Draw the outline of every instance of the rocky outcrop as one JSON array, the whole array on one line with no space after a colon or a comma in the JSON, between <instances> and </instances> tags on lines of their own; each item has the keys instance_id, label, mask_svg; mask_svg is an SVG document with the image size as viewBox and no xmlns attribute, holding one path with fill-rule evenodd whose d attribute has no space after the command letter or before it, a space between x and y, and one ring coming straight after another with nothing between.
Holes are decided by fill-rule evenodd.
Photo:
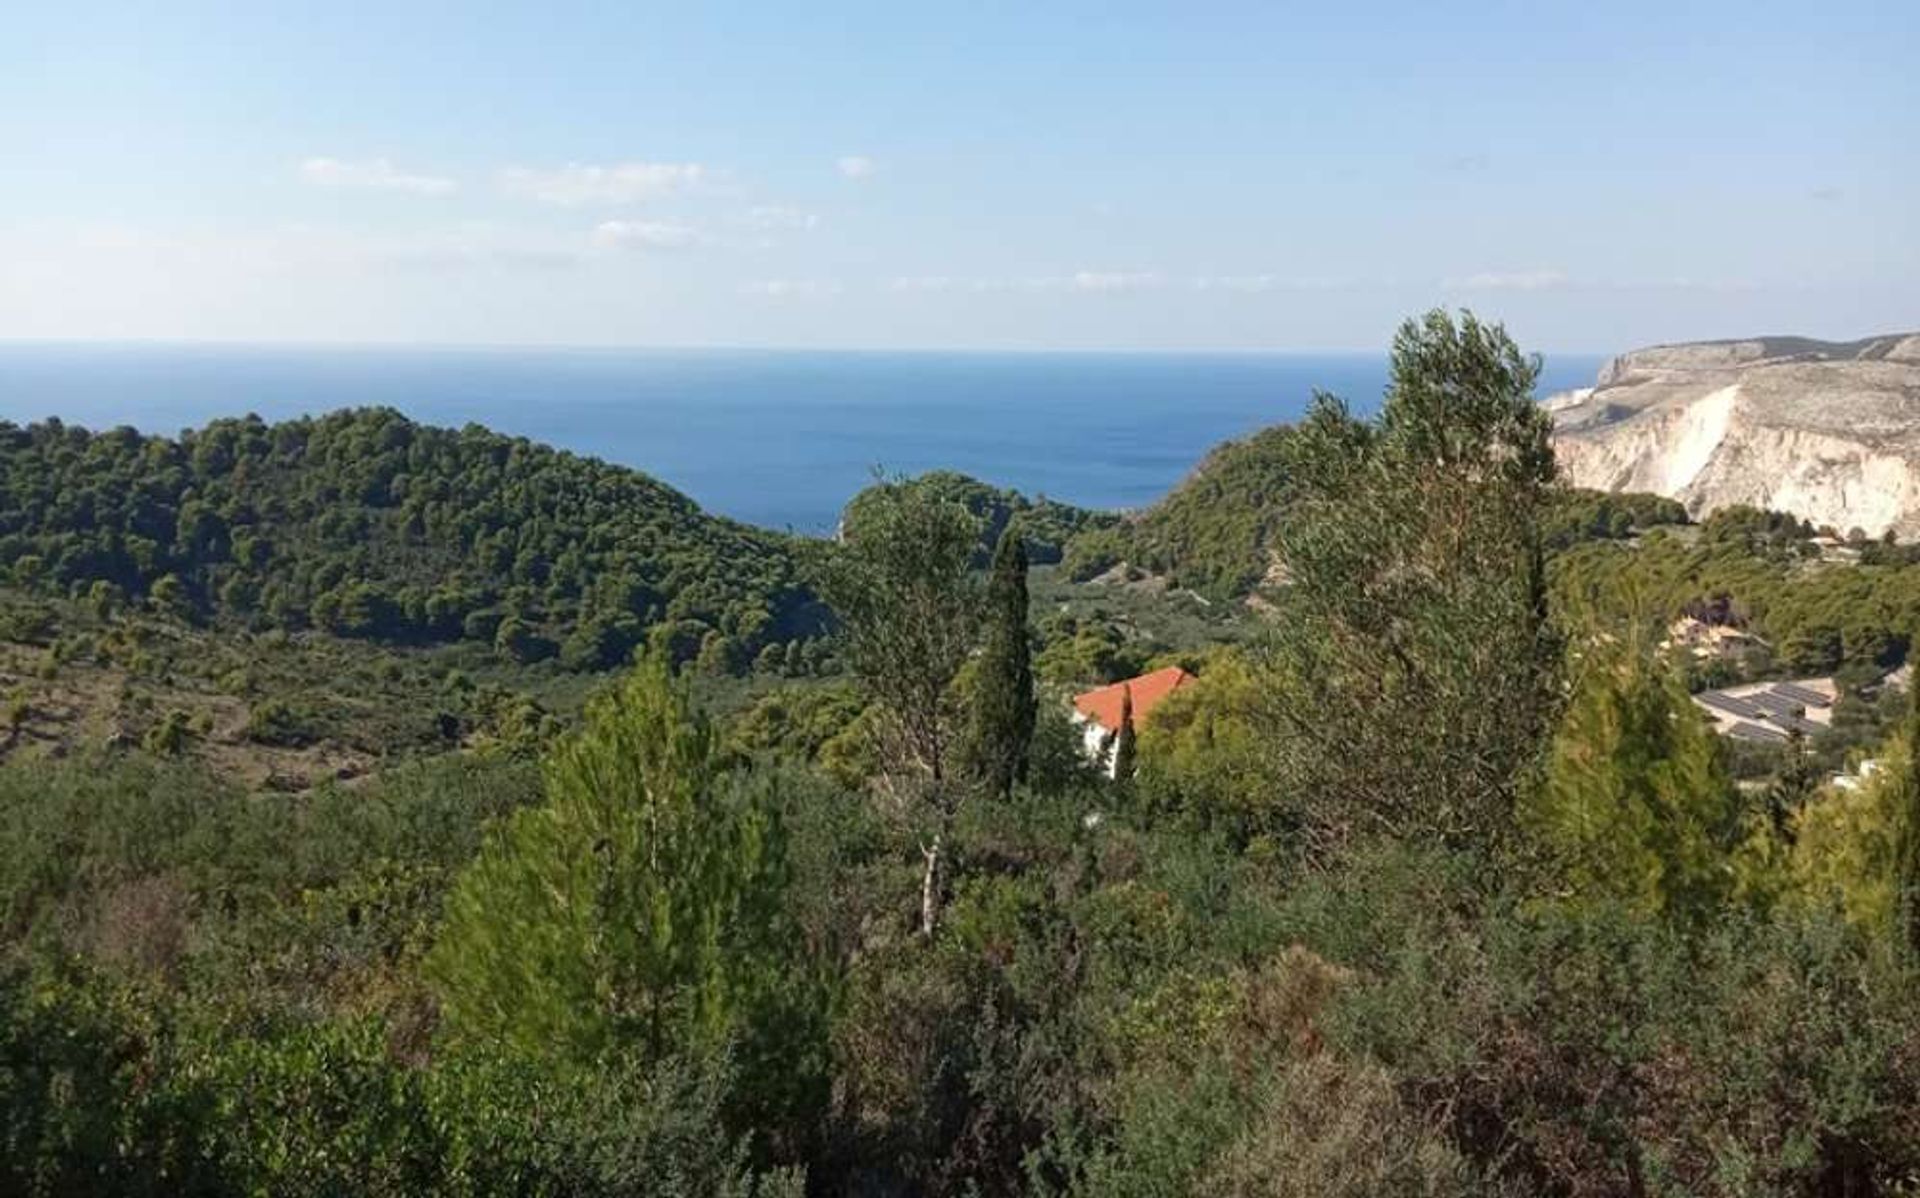
<instances>
[{"instance_id":1,"label":"rocky outcrop","mask_svg":"<svg viewBox=\"0 0 1920 1198\"><path fill-rule=\"evenodd\" d=\"M1844 532L1858 527L1875 536L1891 528L1904 538L1920 535L1920 334L1902 334L1834 344L1802 338L1770 338L1654 347L1619 355L1602 369L1594 388L1547 400L1556 424L1555 448L1564 474L1575 486L1651 492L1680 500L1697 516L1737 503L1777 509Z\"/></svg>"}]
</instances>

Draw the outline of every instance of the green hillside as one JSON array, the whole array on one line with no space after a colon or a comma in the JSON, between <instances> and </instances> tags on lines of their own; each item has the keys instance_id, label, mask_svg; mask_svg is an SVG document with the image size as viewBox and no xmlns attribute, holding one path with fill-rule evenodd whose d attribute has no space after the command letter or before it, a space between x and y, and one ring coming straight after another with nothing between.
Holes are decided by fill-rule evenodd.
<instances>
[{"instance_id":1,"label":"green hillside","mask_svg":"<svg viewBox=\"0 0 1920 1198\"><path fill-rule=\"evenodd\" d=\"M558 655L579 669L617 665L646 637L680 660L698 658L717 671L742 671L763 654L780 657L821 630L823 613L800 578L797 541L704 514L693 501L643 474L471 426L455 431L416 424L390 409L364 409L269 425L256 417L219 421L170 439L124 428L94 433L52 421L23 428L0 423L0 574L22 586L110 603L138 598L185 617L398 641L488 640L522 661Z\"/></svg>"},{"instance_id":2,"label":"green hillside","mask_svg":"<svg viewBox=\"0 0 1920 1198\"><path fill-rule=\"evenodd\" d=\"M1031 498L1015 490L1000 488L955 471L935 470L911 478L911 485L945 502L961 505L981 524L981 534L974 564L984 566L993 546L1008 526L1017 522L1033 563L1041 565L1059 562L1068 543L1077 536L1115 529L1123 522L1118 514L1079 507L1041 496ZM848 504L843 519L848 528L857 525L862 513L873 501L874 487L857 494Z\"/></svg>"}]
</instances>

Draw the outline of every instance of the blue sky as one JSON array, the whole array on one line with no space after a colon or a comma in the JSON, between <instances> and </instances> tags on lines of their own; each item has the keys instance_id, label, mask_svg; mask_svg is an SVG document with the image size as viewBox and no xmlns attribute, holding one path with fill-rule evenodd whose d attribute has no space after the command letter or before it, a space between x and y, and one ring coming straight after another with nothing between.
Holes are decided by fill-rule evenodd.
<instances>
[{"instance_id":1,"label":"blue sky","mask_svg":"<svg viewBox=\"0 0 1920 1198\"><path fill-rule=\"evenodd\" d=\"M1474 307L1542 350L1606 351L1656 341L1783 331L1846 337L1920 325L1920 8L1911 2L1748 3L766 4L12 4L0 44L0 337L951 348L1379 348L1401 316L1437 304Z\"/></svg>"}]
</instances>

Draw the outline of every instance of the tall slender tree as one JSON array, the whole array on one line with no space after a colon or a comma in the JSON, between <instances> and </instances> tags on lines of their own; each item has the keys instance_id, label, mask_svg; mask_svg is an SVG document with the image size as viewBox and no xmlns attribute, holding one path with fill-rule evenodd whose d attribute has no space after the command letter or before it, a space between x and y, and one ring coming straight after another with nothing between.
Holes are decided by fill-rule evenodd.
<instances>
[{"instance_id":1,"label":"tall slender tree","mask_svg":"<svg viewBox=\"0 0 1920 1198\"><path fill-rule=\"evenodd\" d=\"M975 678L969 742L973 766L987 792L1007 797L1016 782L1024 781L1037 714L1028 623L1028 561L1024 540L1017 527L1010 526L1002 535L994 553L986 597L986 626Z\"/></svg>"},{"instance_id":2,"label":"tall slender tree","mask_svg":"<svg viewBox=\"0 0 1920 1198\"><path fill-rule=\"evenodd\" d=\"M1911 709L1902 730L1891 767L1900 773L1885 783L1892 787L1892 810L1898 823L1894 865L1895 909L1899 939L1909 952L1920 959L1920 684L1910 683Z\"/></svg>"},{"instance_id":3,"label":"tall slender tree","mask_svg":"<svg viewBox=\"0 0 1920 1198\"><path fill-rule=\"evenodd\" d=\"M941 874L948 831L967 791L952 775L962 724L956 707L953 684L974 646L982 596L971 562L980 533L979 521L960 505L908 480L883 480L867 492L843 530L843 542L829 559L823 581L825 596L843 622L845 657L874 699L887 785L897 796L922 837L921 932L932 936L941 906Z\"/></svg>"},{"instance_id":4,"label":"tall slender tree","mask_svg":"<svg viewBox=\"0 0 1920 1198\"><path fill-rule=\"evenodd\" d=\"M1130 686L1123 687L1119 729L1116 734L1113 750L1113 777L1116 783L1123 787L1130 783L1136 771L1136 735Z\"/></svg>"}]
</instances>

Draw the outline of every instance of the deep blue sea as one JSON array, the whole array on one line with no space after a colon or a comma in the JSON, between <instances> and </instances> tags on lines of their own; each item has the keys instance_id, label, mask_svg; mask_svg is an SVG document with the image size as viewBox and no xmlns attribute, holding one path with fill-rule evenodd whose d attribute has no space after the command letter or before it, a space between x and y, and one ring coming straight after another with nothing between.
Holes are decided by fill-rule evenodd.
<instances>
[{"instance_id":1,"label":"deep blue sea","mask_svg":"<svg viewBox=\"0 0 1920 1198\"><path fill-rule=\"evenodd\" d=\"M168 434L220 417L254 413L271 420L353 406L386 405L425 423L454 426L474 422L644 470L689 494L710 510L769 527L830 531L844 502L880 468L892 473L950 467L1001 485L1095 507L1138 508L1162 496L1218 441L1298 416L1317 387L1342 396L1359 412L1377 407L1387 372L1381 356L1260 353L1019 353L313 348L0 343L0 419L23 423L51 416L94 429L124 424ZM1549 358L1539 394L1590 384L1603 359L1597 355Z\"/></svg>"}]
</instances>

